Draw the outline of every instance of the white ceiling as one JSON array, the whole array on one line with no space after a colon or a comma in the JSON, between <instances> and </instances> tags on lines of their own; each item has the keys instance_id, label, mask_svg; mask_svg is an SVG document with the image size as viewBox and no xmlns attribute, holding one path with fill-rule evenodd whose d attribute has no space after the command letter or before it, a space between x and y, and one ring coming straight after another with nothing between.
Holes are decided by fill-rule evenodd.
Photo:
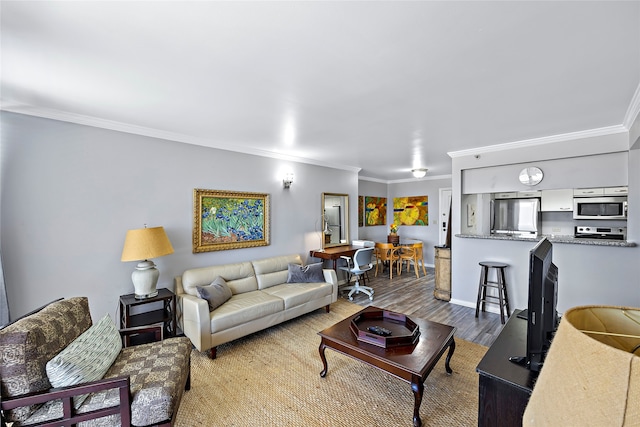
<instances>
[{"instance_id":1,"label":"white ceiling","mask_svg":"<svg viewBox=\"0 0 640 427\"><path fill-rule=\"evenodd\" d=\"M624 126L640 81L640 2L430 1L171 2L131 1L97 2L1 1L1 108L221 148L358 169L361 176L387 181L409 179L411 167L428 167L430 177L451 174L451 152L595 129Z\"/></svg>"}]
</instances>

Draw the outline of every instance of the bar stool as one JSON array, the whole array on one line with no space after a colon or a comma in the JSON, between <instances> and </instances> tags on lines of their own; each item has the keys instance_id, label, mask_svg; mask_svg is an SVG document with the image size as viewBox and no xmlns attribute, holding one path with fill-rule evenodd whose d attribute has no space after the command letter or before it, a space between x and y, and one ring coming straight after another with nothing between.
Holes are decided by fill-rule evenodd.
<instances>
[{"instance_id":1,"label":"bar stool","mask_svg":"<svg viewBox=\"0 0 640 427\"><path fill-rule=\"evenodd\" d=\"M485 312L485 303L490 303L499 304L500 308L500 314L501 324L505 323L504 310L509 318L510 313L505 276L505 268L509 266L503 263L487 261L483 261L478 263L482 267L481 270L475 315L477 319L481 303L482 305L482 311ZM496 281L488 281L489 269L495 269L496 273ZM497 289L497 296L491 295L487 295L486 288L489 287Z\"/></svg>"}]
</instances>

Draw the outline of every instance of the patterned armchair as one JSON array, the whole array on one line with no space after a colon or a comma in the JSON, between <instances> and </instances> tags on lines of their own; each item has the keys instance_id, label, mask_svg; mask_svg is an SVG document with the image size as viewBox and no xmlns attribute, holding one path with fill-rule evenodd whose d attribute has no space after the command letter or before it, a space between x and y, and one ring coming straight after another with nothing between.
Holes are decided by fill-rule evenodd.
<instances>
[{"instance_id":1,"label":"patterned armchair","mask_svg":"<svg viewBox=\"0 0 640 427\"><path fill-rule=\"evenodd\" d=\"M108 316L92 325L87 298L79 297L53 302L0 330L0 381L2 425L9 421L13 426L40 425L116 426L169 426L173 424L183 392L190 388L190 362L191 344L189 339L184 337L172 338L131 347L122 347L122 338L117 334L115 344L107 342L109 334L104 330L113 329L118 332ZM153 331L157 337L161 337L161 326L124 331L125 334ZM52 387L52 383L70 381L72 385ZM99 359L109 353L114 353L112 358L103 363ZM101 362L107 373L98 372ZM97 347L87 351L86 346ZM99 379L90 379L97 374ZM75 356L80 353L80 361Z\"/></svg>"}]
</instances>

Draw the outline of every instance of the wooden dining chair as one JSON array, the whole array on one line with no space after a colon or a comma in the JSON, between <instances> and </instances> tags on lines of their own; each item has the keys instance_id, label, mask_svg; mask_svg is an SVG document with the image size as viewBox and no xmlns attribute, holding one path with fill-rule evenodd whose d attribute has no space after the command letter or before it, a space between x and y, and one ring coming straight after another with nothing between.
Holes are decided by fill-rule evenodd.
<instances>
[{"instance_id":1,"label":"wooden dining chair","mask_svg":"<svg viewBox=\"0 0 640 427\"><path fill-rule=\"evenodd\" d=\"M413 244L401 247L398 253L399 257L398 268L398 274L401 274L403 266L404 266L406 262L406 268L407 274L410 270L411 264L413 264L416 278L419 278L419 275L417 267L417 250Z\"/></svg>"},{"instance_id":2,"label":"wooden dining chair","mask_svg":"<svg viewBox=\"0 0 640 427\"><path fill-rule=\"evenodd\" d=\"M423 250L423 242L420 242L409 245L403 246L399 254L400 258L400 271L405 264L407 271L409 273L411 264L413 264L415 273L417 278L419 278L419 268L421 267L422 271L425 276L427 275L426 270L424 263Z\"/></svg>"},{"instance_id":3,"label":"wooden dining chair","mask_svg":"<svg viewBox=\"0 0 640 427\"><path fill-rule=\"evenodd\" d=\"M398 253L398 248L390 243L375 243L376 263L376 267L375 276L377 277L378 273L378 269L381 264L383 270L385 263L388 263L389 271L390 275L389 278L392 279L394 266L396 269L400 259Z\"/></svg>"}]
</instances>

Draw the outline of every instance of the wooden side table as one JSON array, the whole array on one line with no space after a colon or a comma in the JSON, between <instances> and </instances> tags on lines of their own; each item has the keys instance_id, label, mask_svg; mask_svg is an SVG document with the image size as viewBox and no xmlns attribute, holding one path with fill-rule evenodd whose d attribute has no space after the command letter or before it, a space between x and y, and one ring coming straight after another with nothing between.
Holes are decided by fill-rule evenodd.
<instances>
[{"instance_id":1,"label":"wooden side table","mask_svg":"<svg viewBox=\"0 0 640 427\"><path fill-rule=\"evenodd\" d=\"M145 299L136 299L134 294L129 294L120 296L120 328L126 328L163 323L163 337L172 337L177 335L176 308L176 298L173 292L165 288L159 288L157 296ZM163 304L161 308L135 314L131 314L131 308L159 302Z\"/></svg>"}]
</instances>

